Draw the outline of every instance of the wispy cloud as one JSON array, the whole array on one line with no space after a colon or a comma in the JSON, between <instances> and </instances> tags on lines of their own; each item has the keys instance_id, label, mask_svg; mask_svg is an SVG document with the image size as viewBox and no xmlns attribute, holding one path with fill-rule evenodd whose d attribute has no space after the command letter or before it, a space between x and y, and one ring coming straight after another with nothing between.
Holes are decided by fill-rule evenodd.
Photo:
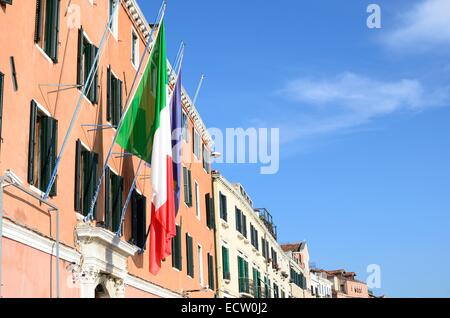
<instances>
[{"instance_id":1,"label":"wispy cloud","mask_svg":"<svg viewBox=\"0 0 450 318\"><path fill-rule=\"evenodd\" d=\"M427 51L441 46L450 47L450 0L422 0L409 11L403 14L400 18L400 22L399 26L384 37L384 42L390 47L397 50L402 50L410 52Z\"/></svg>"},{"instance_id":2,"label":"wispy cloud","mask_svg":"<svg viewBox=\"0 0 450 318\"><path fill-rule=\"evenodd\" d=\"M398 112L417 112L428 108L446 105L450 99L448 89L430 90L426 89L420 81L415 79L402 79L395 81L383 81L350 72L346 72L330 78L298 78L288 83L279 93L286 97L296 105L295 111L296 124L286 129L285 143L302 137L333 132L340 130L352 128L366 124L377 118Z\"/></svg>"}]
</instances>

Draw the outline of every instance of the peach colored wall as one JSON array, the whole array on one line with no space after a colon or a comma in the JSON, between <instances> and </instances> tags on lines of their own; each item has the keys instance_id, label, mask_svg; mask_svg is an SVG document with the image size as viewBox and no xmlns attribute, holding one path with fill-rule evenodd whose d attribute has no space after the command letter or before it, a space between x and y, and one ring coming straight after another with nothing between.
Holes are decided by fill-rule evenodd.
<instances>
[{"instance_id":1,"label":"peach colored wall","mask_svg":"<svg viewBox=\"0 0 450 318\"><path fill-rule=\"evenodd\" d=\"M158 297L150 294L139 289L135 288L131 286L126 286L125 291L125 297L128 298L136 299L153 298L157 299Z\"/></svg>"},{"instance_id":2,"label":"peach colored wall","mask_svg":"<svg viewBox=\"0 0 450 318\"><path fill-rule=\"evenodd\" d=\"M3 259L2 263L4 271L3 274L3 297L8 298L49 298L56 297L56 265L55 258L50 255L4 237L3 242ZM73 284L72 275L65 269L69 264L64 261L60 261L60 287L61 297L66 298L79 298L79 288Z\"/></svg>"},{"instance_id":3,"label":"peach colored wall","mask_svg":"<svg viewBox=\"0 0 450 318\"><path fill-rule=\"evenodd\" d=\"M2 143L0 158L0 174L9 169L19 176L27 188L28 149L30 113L30 103L33 98L48 110L58 121L58 148L60 148L80 93L77 89L67 89L54 94L55 87L43 86L45 84L76 84L78 29L68 29L64 15L70 0L61 0L58 64L54 64L48 60L34 42L35 16L35 1L27 1L14 1L14 5L0 6L0 29L9 31L0 33L0 71L5 74ZM99 105L93 105L84 98L79 115L69 139L58 173L58 195L50 201L61 209L61 239L64 244L74 247L74 232L77 220L74 208L75 148L76 139L81 139L83 143L99 154L101 166L107 152L114 134L113 130L90 132L83 124L106 124L106 72L108 65L112 65L112 71L124 82L123 103L127 99L136 70L131 63L131 31L134 26L122 0L119 15L119 27L118 40L111 36L103 49L98 73L99 77ZM207 229L206 222L205 193L211 193L211 179L199 163L192 166L192 178L199 181L202 216L200 223L195 216L194 208L188 208L183 205L177 220L178 224L183 223L183 273L178 273L172 269L170 257L166 261L159 276L155 277L149 274L148 252L129 260L129 269L132 274L175 291L200 288L198 281L198 261L196 255L196 247L199 242L203 248L203 257L204 279L207 283L207 252L214 254L214 243L213 232ZM7 189L4 198L5 216L40 233L55 238L55 224L54 215L50 215L35 201L13 189ZM98 47L108 16L108 1L95 1L95 5L91 5L89 0L72 0L72 4L79 5L81 10L81 23L85 32L93 43ZM114 157L110 160L110 167L125 178L124 202L131 184L139 161L135 158L121 159ZM184 235L187 231L194 237L194 252L196 276L194 280L187 278ZM18 92L13 91L9 59L13 55L15 59L18 84ZM148 179L140 180L136 186L147 198L151 198L151 187ZM123 240L128 241L131 236L131 218L129 209L125 219ZM104 215L104 197L103 188L98 200L97 220L102 222ZM183 147L186 156L192 156L192 143ZM150 221L151 200L148 200L147 212L147 225ZM150 168L146 167L140 172L146 176L151 173ZM144 51L145 41L141 34L140 51ZM201 294L202 297L213 297L213 292ZM123 152L121 148L116 146L113 152ZM30 256L24 253L22 257Z\"/></svg>"}]
</instances>

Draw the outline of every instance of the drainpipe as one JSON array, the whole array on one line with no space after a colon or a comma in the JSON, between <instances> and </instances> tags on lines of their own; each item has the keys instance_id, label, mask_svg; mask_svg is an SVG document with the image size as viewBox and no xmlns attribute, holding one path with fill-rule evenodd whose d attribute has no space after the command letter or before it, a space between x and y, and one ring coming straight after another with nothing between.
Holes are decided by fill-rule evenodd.
<instances>
[{"instance_id":1,"label":"drainpipe","mask_svg":"<svg viewBox=\"0 0 450 318\"><path fill-rule=\"evenodd\" d=\"M48 206L48 213L55 212L56 214L56 240L55 245L56 253L55 251L56 259L56 297L60 299L60 223L60 213L59 208L41 197L39 195L24 187L8 169L4 176L0 176L0 298L2 298L2 286L3 282L2 277L2 243L3 235L2 231L3 227L3 192L4 188L10 186L14 187L37 200L42 204Z\"/></svg>"}]
</instances>

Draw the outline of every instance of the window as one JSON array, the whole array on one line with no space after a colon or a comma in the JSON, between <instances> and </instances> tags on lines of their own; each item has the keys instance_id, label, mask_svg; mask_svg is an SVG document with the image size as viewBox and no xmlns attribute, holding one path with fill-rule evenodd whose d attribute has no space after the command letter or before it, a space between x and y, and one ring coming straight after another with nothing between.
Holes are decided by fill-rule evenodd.
<instances>
[{"instance_id":1,"label":"window","mask_svg":"<svg viewBox=\"0 0 450 318\"><path fill-rule=\"evenodd\" d=\"M201 217L200 202L200 192L198 183L195 180L194 184L195 188L195 195L196 202L195 204L196 216L200 221Z\"/></svg>"},{"instance_id":2,"label":"window","mask_svg":"<svg viewBox=\"0 0 450 318\"><path fill-rule=\"evenodd\" d=\"M215 289L214 270L214 259L212 254L208 253L208 286L210 290L214 290Z\"/></svg>"},{"instance_id":3,"label":"window","mask_svg":"<svg viewBox=\"0 0 450 318\"><path fill-rule=\"evenodd\" d=\"M116 6L120 0L109 0L108 13L109 20L111 20L111 22L109 26L109 28L112 34L117 38L118 34L118 15L119 11L120 10L116 9ZM112 16L112 20L111 18Z\"/></svg>"},{"instance_id":4,"label":"window","mask_svg":"<svg viewBox=\"0 0 450 318\"><path fill-rule=\"evenodd\" d=\"M77 71L77 84L81 88L85 85L89 85L88 89L86 93L86 97L94 104L98 102L98 61L94 63L98 52L98 48L90 42L84 33L83 28L79 29L78 44L78 48ZM92 83L86 83L89 75L92 69L96 70L90 82Z\"/></svg>"},{"instance_id":5,"label":"window","mask_svg":"<svg viewBox=\"0 0 450 318\"><path fill-rule=\"evenodd\" d=\"M228 221L227 208L227 198L224 194L220 192L219 194L219 198L220 202L219 201L220 209L220 215L221 219L227 222Z\"/></svg>"},{"instance_id":6,"label":"window","mask_svg":"<svg viewBox=\"0 0 450 318\"><path fill-rule=\"evenodd\" d=\"M3 107L3 99L4 81L4 74L0 72L0 145L2 142L2 125ZM1 148L1 144L0 146Z\"/></svg>"},{"instance_id":7,"label":"window","mask_svg":"<svg viewBox=\"0 0 450 318\"><path fill-rule=\"evenodd\" d=\"M75 187L75 211L87 216L89 212L93 199L95 193L98 180L98 166L99 158L98 154L87 150L82 144L80 140L77 140L76 145ZM97 205L94 205L94 217L95 219Z\"/></svg>"},{"instance_id":8,"label":"window","mask_svg":"<svg viewBox=\"0 0 450 318\"><path fill-rule=\"evenodd\" d=\"M209 152L205 145L203 145L203 169L208 173L210 173L210 157Z\"/></svg>"},{"instance_id":9,"label":"window","mask_svg":"<svg viewBox=\"0 0 450 318\"><path fill-rule=\"evenodd\" d=\"M286 295L284 290L281 290L281 298L284 298L282 299L286 298Z\"/></svg>"},{"instance_id":10,"label":"window","mask_svg":"<svg viewBox=\"0 0 450 318\"><path fill-rule=\"evenodd\" d=\"M132 30L132 53L131 51L132 56L132 58L131 56L133 66L136 68L138 67L140 61L139 60L139 40L138 36L134 30Z\"/></svg>"},{"instance_id":11,"label":"window","mask_svg":"<svg viewBox=\"0 0 450 318\"><path fill-rule=\"evenodd\" d=\"M110 168L107 168L105 180L106 180L105 186L106 190L105 205L105 224L106 228L113 232L119 231L120 221L121 221L123 193L123 178L119 176L112 172Z\"/></svg>"},{"instance_id":12,"label":"window","mask_svg":"<svg viewBox=\"0 0 450 318\"><path fill-rule=\"evenodd\" d=\"M146 241L147 224L146 223L146 209L147 201L146 197L142 195L135 190L134 189L132 196L131 202L132 216L132 243L141 249L145 249Z\"/></svg>"},{"instance_id":13,"label":"window","mask_svg":"<svg viewBox=\"0 0 450 318\"><path fill-rule=\"evenodd\" d=\"M238 256L238 263L239 283L239 292L242 293L249 293L249 275L248 262L245 260L240 256Z\"/></svg>"},{"instance_id":14,"label":"window","mask_svg":"<svg viewBox=\"0 0 450 318\"><path fill-rule=\"evenodd\" d=\"M184 201L188 207L192 207L192 190L191 171L185 167L183 167L183 172L184 192Z\"/></svg>"},{"instance_id":15,"label":"window","mask_svg":"<svg viewBox=\"0 0 450 318\"><path fill-rule=\"evenodd\" d=\"M60 11L60 0L36 0L35 36L35 41L44 51L54 63L58 62L59 29Z\"/></svg>"},{"instance_id":16,"label":"window","mask_svg":"<svg viewBox=\"0 0 450 318\"><path fill-rule=\"evenodd\" d=\"M236 230L242 234L246 239L247 237L247 226L246 217L241 210L236 207Z\"/></svg>"},{"instance_id":17,"label":"window","mask_svg":"<svg viewBox=\"0 0 450 318\"><path fill-rule=\"evenodd\" d=\"M274 283L273 286L274 294L274 298L279 298L279 289L278 285Z\"/></svg>"},{"instance_id":18,"label":"window","mask_svg":"<svg viewBox=\"0 0 450 318\"><path fill-rule=\"evenodd\" d=\"M214 201L210 194L206 194L205 197L206 208L207 222L207 227L211 230L213 230L215 227L215 218L214 205Z\"/></svg>"},{"instance_id":19,"label":"window","mask_svg":"<svg viewBox=\"0 0 450 318\"><path fill-rule=\"evenodd\" d=\"M251 242L252 246L259 250L259 245L258 232L255 227L251 224L250 223L251 237Z\"/></svg>"},{"instance_id":20,"label":"window","mask_svg":"<svg viewBox=\"0 0 450 318\"><path fill-rule=\"evenodd\" d=\"M115 77L109 65L107 72L107 121L111 123L115 127L117 127L119 123L122 116L122 88L123 84L122 81Z\"/></svg>"},{"instance_id":21,"label":"window","mask_svg":"<svg viewBox=\"0 0 450 318\"><path fill-rule=\"evenodd\" d=\"M183 112L182 113L182 137L185 142L188 143L190 138L189 137L189 124L187 115Z\"/></svg>"},{"instance_id":22,"label":"window","mask_svg":"<svg viewBox=\"0 0 450 318\"><path fill-rule=\"evenodd\" d=\"M193 129L193 133L194 139L193 146L193 150L195 158L199 160L201 159L201 141L200 136L195 129L194 127Z\"/></svg>"},{"instance_id":23,"label":"window","mask_svg":"<svg viewBox=\"0 0 450 318\"><path fill-rule=\"evenodd\" d=\"M56 163L57 149L58 122L56 119L52 118L38 106L34 99L31 103L31 109L29 139L28 181L33 186L42 191L46 191L47 187L48 186ZM50 192L50 196L56 196L56 182L55 182Z\"/></svg>"},{"instance_id":24,"label":"window","mask_svg":"<svg viewBox=\"0 0 450 318\"><path fill-rule=\"evenodd\" d=\"M193 252L194 254L193 247L193 240L191 236L187 233L186 236L186 241L187 267L187 274L192 278L194 278L194 267Z\"/></svg>"},{"instance_id":25,"label":"window","mask_svg":"<svg viewBox=\"0 0 450 318\"><path fill-rule=\"evenodd\" d=\"M199 266L199 282L200 286L204 286L204 282L203 265L203 259L202 248L199 244L197 251L197 254Z\"/></svg>"},{"instance_id":26,"label":"window","mask_svg":"<svg viewBox=\"0 0 450 318\"><path fill-rule=\"evenodd\" d=\"M182 270L182 244L181 239L182 241L181 230L181 226L176 226L176 236L172 241L172 267L180 271Z\"/></svg>"},{"instance_id":27,"label":"window","mask_svg":"<svg viewBox=\"0 0 450 318\"><path fill-rule=\"evenodd\" d=\"M231 278L230 268L229 263L229 249L224 246L222 246L222 259L223 275L223 279L228 280L232 279Z\"/></svg>"}]
</instances>

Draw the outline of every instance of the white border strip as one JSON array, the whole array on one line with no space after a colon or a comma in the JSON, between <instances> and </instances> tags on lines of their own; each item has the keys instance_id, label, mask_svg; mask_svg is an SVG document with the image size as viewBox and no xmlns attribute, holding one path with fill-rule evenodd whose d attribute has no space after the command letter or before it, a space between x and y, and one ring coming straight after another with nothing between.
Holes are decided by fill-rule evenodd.
<instances>
[{"instance_id":1,"label":"white border strip","mask_svg":"<svg viewBox=\"0 0 450 318\"><path fill-rule=\"evenodd\" d=\"M40 251L56 257L56 251L55 242L36 233L21 226L17 225L6 219L4 219L3 226L3 236L14 241L18 242ZM60 245L60 258L65 261L73 263L80 264L81 254L75 250L64 245Z\"/></svg>"},{"instance_id":2,"label":"white border strip","mask_svg":"<svg viewBox=\"0 0 450 318\"><path fill-rule=\"evenodd\" d=\"M131 275L127 275L125 279L125 284L127 285L148 293L164 298L182 298L181 295L169 290L156 285Z\"/></svg>"}]
</instances>

